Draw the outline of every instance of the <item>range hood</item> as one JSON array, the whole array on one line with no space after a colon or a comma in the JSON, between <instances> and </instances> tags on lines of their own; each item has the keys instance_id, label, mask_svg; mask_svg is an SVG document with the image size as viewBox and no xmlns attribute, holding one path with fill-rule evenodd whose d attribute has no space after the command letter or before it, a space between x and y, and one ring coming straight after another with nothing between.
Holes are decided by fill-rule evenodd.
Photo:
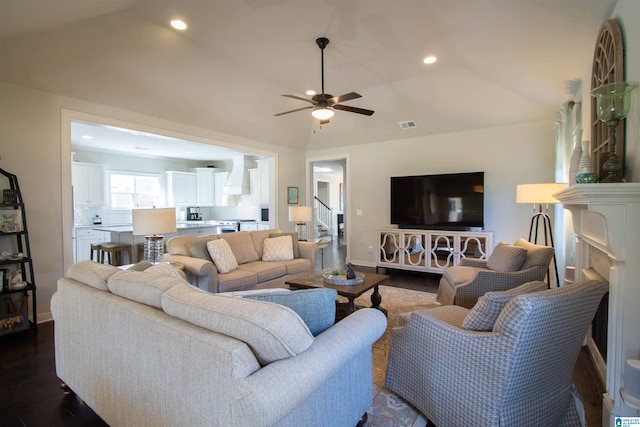
<instances>
[{"instance_id":1,"label":"range hood","mask_svg":"<svg viewBox=\"0 0 640 427\"><path fill-rule=\"evenodd\" d=\"M224 190L226 195L235 195L250 194L249 172L248 169L250 161L243 156L233 157L233 166L231 171L229 174Z\"/></svg>"}]
</instances>

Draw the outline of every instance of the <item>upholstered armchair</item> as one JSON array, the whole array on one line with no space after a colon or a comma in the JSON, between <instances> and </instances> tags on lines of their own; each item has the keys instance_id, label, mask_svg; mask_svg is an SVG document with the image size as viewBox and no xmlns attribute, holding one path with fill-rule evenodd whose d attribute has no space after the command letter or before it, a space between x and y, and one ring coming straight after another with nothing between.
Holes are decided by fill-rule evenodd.
<instances>
[{"instance_id":1,"label":"upholstered armchair","mask_svg":"<svg viewBox=\"0 0 640 427\"><path fill-rule=\"evenodd\" d=\"M453 305L413 312L399 318L401 326L392 329L386 381L385 386L412 404L437 427L456 426L580 426L576 401L580 399L572 385L572 372L587 331L601 299L609 287L598 281L587 281L556 288L520 294L534 289L542 282L526 284L506 292L491 292L482 297L472 310Z\"/></svg>"},{"instance_id":2,"label":"upholstered armchair","mask_svg":"<svg viewBox=\"0 0 640 427\"><path fill-rule=\"evenodd\" d=\"M480 296L490 291L501 291L513 288L526 282L544 280L554 254L554 249L551 247L534 244L520 238L512 245L501 242L495 248L488 259L477 259L463 258L459 265L445 268L438 287L437 301L444 305L454 304L467 308L472 308Z\"/></svg>"}]
</instances>

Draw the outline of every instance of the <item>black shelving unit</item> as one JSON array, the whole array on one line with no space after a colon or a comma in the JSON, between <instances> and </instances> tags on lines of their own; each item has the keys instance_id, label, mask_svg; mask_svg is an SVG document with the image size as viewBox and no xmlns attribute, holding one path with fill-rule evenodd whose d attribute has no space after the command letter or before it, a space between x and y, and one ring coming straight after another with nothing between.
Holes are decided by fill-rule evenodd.
<instances>
[{"instance_id":1,"label":"black shelving unit","mask_svg":"<svg viewBox=\"0 0 640 427\"><path fill-rule=\"evenodd\" d=\"M3 193L0 202L0 267L2 274L2 282L0 288L0 338L5 335L27 331L37 332L36 285L29 241L25 207L16 176L0 168L0 187Z\"/></svg>"}]
</instances>

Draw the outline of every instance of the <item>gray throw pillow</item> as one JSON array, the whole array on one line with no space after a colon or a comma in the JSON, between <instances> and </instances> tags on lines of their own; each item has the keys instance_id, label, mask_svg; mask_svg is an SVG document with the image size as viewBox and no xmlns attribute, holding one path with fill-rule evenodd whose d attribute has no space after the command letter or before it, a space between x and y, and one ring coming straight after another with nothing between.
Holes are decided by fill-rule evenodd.
<instances>
[{"instance_id":1,"label":"gray throw pillow","mask_svg":"<svg viewBox=\"0 0 640 427\"><path fill-rule=\"evenodd\" d=\"M188 244L189 253L192 257L202 259L213 262L213 261L208 251L207 246L207 242L212 239L208 238L199 238L201 239L196 239Z\"/></svg>"},{"instance_id":2,"label":"gray throw pillow","mask_svg":"<svg viewBox=\"0 0 640 427\"><path fill-rule=\"evenodd\" d=\"M298 234L294 232L290 233L270 233L268 238L272 238L284 236L291 236L293 244L293 255L295 259L299 258L299 249Z\"/></svg>"},{"instance_id":3,"label":"gray throw pillow","mask_svg":"<svg viewBox=\"0 0 640 427\"><path fill-rule=\"evenodd\" d=\"M527 257L527 250L524 248L502 242L497 245L487 261L487 268L496 271L513 272L519 270Z\"/></svg>"},{"instance_id":4,"label":"gray throw pillow","mask_svg":"<svg viewBox=\"0 0 640 427\"><path fill-rule=\"evenodd\" d=\"M492 331L496 320L502 310L513 297L522 294L541 291L548 289L548 285L543 281L528 282L510 290L497 292L488 292L483 296L479 298L477 302L467 315L462 324L463 329L478 331Z\"/></svg>"},{"instance_id":5,"label":"gray throw pillow","mask_svg":"<svg viewBox=\"0 0 640 427\"><path fill-rule=\"evenodd\" d=\"M281 294L263 294L245 296L244 298L274 303L288 307L295 311L305 323L314 337L332 326L335 322L336 304L337 292L332 289L307 289L305 290L299 290Z\"/></svg>"}]
</instances>

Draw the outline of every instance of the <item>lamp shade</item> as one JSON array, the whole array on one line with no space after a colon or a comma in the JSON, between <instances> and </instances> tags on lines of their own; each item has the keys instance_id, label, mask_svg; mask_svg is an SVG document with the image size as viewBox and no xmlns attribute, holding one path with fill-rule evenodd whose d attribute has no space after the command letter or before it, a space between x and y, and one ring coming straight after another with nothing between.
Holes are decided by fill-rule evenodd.
<instances>
[{"instance_id":1,"label":"lamp shade","mask_svg":"<svg viewBox=\"0 0 640 427\"><path fill-rule=\"evenodd\" d=\"M564 189L569 185L566 183L539 183L537 184L525 184L517 185L517 189L516 202L520 204L556 204L560 202L551 195Z\"/></svg>"},{"instance_id":2,"label":"lamp shade","mask_svg":"<svg viewBox=\"0 0 640 427\"><path fill-rule=\"evenodd\" d=\"M136 209L132 210L133 235L151 235L176 232L176 217L175 208L161 208L157 209Z\"/></svg>"},{"instance_id":3,"label":"lamp shade","mask_svg":"<svg viewBox=\"0 0 640 427\"><path fill-rule=\"evenodd\" d=\"M312 206L289 206L289 221L294 222L310 222L312 219Z\"/></svg>"}]
</instances>

